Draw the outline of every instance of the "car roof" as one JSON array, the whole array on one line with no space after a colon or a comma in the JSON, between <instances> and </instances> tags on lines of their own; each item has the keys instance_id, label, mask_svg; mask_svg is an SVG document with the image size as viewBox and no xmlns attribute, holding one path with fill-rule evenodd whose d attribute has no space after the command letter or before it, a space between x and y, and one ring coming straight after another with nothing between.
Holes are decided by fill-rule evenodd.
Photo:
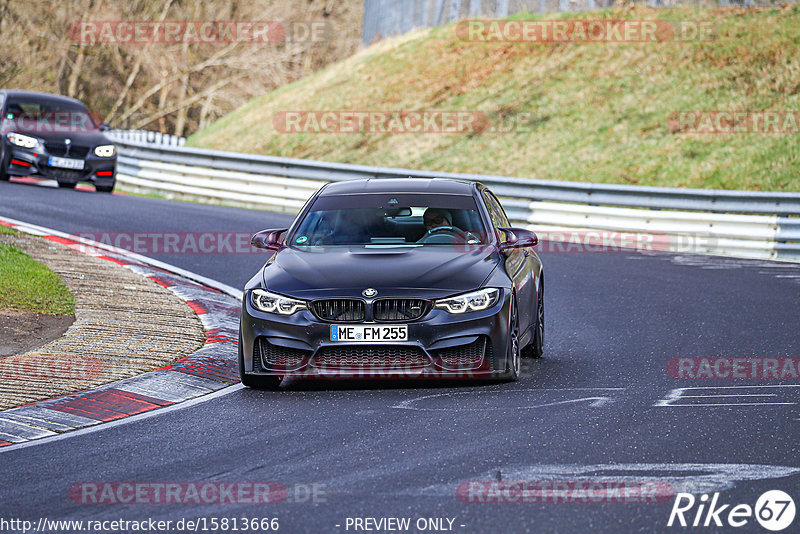
<instances>
[{"instance_id":1,"label":"car roof","mask_svg":"<svg viewBox=\"0 0 800 534\"><path fill-rule=\"evenodd\" d=\"M0 93L5 94L7 98L21 97L51 101L62 101L79 104L85 107L85 106L81 101L74 98L64 96L50 93L32 91L22 90L16 90L2 89Z\"/></svg>"},{"instance_id":2,"label":"car roof","mask_svg":"<svg viewBox=\"0 0 800 534\"><path fill-rule=\"evenodd\" d=\"M466 195L471 196L476 187L476 183L467 181L437 178L430 179L414 178L383 178L379 179L369 178L330 183L326 185L320 193L322 195L344 195L378 193L409 193Z\"/></svg>"}]
</instances>

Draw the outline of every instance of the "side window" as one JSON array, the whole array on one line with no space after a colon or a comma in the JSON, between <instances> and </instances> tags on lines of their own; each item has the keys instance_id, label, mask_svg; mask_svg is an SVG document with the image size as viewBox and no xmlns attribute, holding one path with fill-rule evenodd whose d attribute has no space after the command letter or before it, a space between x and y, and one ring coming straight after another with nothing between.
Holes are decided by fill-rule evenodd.
<instances>
[{"instance_id":1,"label":"side window","mask_svg":"<svg viewBox=\"0 0 800 534\"><path fill-rule=\"evenodd\" d=\"M487 190L483 193L490 216L495 227L509 227L510 225L507 217L498 200L491 192Z\"/></svg>"}]
</instances>

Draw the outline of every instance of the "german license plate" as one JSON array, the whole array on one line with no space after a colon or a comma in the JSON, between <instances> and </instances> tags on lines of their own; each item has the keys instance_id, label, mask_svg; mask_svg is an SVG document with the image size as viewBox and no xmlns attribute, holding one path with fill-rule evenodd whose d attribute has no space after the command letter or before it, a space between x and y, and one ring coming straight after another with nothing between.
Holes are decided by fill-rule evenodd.
<instances>
[{"instance_id":1,"label":"german license plate","mask_svg":"<svg viewBox=\"0 0 800 534\"><path fill-rule=\"evenodd\" d=\"M330 341L355 342L375 342L398 341L407 341L408 337L408 327L405 325L331 325L330 336Z\"/></svg>"},{"instance_id":2,"label":"german license plate","mask_svg":"<svg viewBox=\"0 0 800 534\"><path fill-rule=\"evenodd\" d=\"M62 168L82 170L85 164L84 160L67 158L57 157L50 156L48 163L49 166Z\"/></svg>"}]
</instances>

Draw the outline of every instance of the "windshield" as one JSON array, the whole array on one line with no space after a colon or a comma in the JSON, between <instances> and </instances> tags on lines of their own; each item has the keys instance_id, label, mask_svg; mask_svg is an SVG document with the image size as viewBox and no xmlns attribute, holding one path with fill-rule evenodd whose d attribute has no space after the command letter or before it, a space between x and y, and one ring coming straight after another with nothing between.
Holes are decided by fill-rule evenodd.
<instances>
[{"instance_id":1,"label":"windshield","mask_svg":"<svg viewBox=\"0 0 800 534\"><path fill-rule=\"evenodd\" d=\"M43 99L38 101L13 99L8 101L3 119L5 128L28 133L69 133L92 132L99 130L86 108L76 103L65 101L47 100Z\"/></svg>"},{"instance_id":2,"label":"windshield","mask_svg":"<svg viewBox=\"0 0 800 534\"><path fill-rule=\"evenodd\" d=\"M417 195L366 194L323 197L317 199L289 240L290 245L302 247L343 245L373 247L400 247L450 245L457 243L480 244L486 241L486 232L474 199L464 195Z\"/></svg>"}]
</instances>

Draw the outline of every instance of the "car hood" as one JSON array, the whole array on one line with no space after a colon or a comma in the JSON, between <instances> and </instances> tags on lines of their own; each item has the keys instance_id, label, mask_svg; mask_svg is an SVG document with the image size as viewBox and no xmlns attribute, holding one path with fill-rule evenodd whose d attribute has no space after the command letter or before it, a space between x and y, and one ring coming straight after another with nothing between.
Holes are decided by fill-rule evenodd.
<instances>
[{"instance_id":1,"label":"car hood","mask_svg":"<svg viewBox=\"0 0 800 534\"><path fill-rule=\"evenodd\" d=\"M263 269L263 280L266 288L279 293L304 298L343 296L360 296L365 288L375 288L380 296L397 296L414 295L424 298L434 298L480 287L498 264L499 255L494 247L484 246L468 251L460 251L448 246L431 246L407 248L374 248L338 246L334 247L285 248L275 254Z\"/></svg>"}]
</instances>

